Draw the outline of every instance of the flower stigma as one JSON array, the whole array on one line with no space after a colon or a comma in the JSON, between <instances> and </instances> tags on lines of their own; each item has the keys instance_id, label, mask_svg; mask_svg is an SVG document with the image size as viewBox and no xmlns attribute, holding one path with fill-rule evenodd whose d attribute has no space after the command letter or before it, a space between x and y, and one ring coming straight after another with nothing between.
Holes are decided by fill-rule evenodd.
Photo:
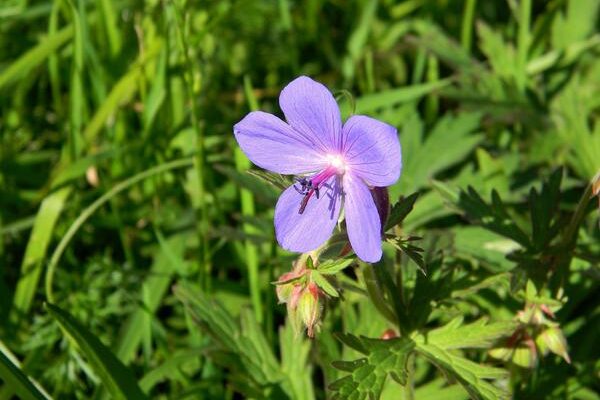
<instances>
[{"instance_id":1,"label":"flower stigma","mask_svg":"<svg viewBox=\"0 0 600 400\"><path fill-rule=\"evenodd\" d=\"M319 189L324 186L326 181L333 176L342 176L346 171L347 167L344 158L340 155L334 155L330 154L326 156L329 165L327 168L309 178L305 177L295 178L295 181L301 186L299 187L294 184L295 190L303 196L298 213L302 215L308 203L313 194L319 199L320 194Z\"/></svg>"}]
</instances>

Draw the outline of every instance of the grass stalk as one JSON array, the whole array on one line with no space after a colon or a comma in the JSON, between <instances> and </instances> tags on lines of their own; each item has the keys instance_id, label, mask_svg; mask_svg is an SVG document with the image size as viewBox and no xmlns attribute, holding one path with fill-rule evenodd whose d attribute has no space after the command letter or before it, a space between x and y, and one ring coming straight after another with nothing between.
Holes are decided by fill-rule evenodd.
<instances>
[{"instance_id":1,"label":"grass stalk","mask_svg":"<svg viewBox=\"0 0 600 400\"><path fill-rule=\"evenodd\" d=\"M197 116L198 108L194 91L195 85L194 75L195 68L194 64L190 58L189 50L184 30L185 28L185 23L175 2L170 2L175 19L175 24L178 40L183 54L187 72L183 74L188 99L191 109L190 115L192 126L196 134L194 144L195 153L194 158L194 168L197 176L198 194L196 201L198 221L197 225L197 229L200 245L200 281L201 285L205 290L209 290L210 286L211 262L210 252L207 234L209 229L208 212L205 199L205 153L204 132L200 127L198 115Z\"/></svg>"},{"instance_id":2,"label":"grass stalk","mask_svg":"<svg viewBox=\"0 0 600 400\"><path fill-rule=\"evenodd\" d=\"M531 7L532 8L531 0L521 0L519 5L517 49L517 66L518 64L516 81L518 87L521 92L525 91L527 73L526 70L530 38Z\"/></svg>"},{"instance_id":3,"label":"grass stalk","mask_svg":"<svg viewBox=\"0 0 600 400\"><path fill-rule=\"evenodd\" d=\"M461 30L461 47L468 53L470 52L472 44L472 35L474 23L474 19L476 3L476 0L465 0L463 12Z\"/></svg>"},{"instance_id":4,"label":"grass stalk","mask_svg":"<svg viewBox=\"0 0 600 400\"><path fill-rule=\"evenodd\" d=\"M257 246L247 239L244 244L245 259L249 283L249 289L254 312L257 320L262 323L263 319L263 311L260 285L258 267L259 267L258 252ZM247 189L241 187L240 192L240 197L242 213L243 217L253 217L255 214L255 206L253 194ZM235 167L239 172L244 173L250 166L250 162L238 146L234 149ZM258 104L254 94L250 79L246 76L244 79L244 90L247 101L251 110L253 111L258 109ZM257 233L256 228L250 224L244 222L243 227L244 234L253 234Z\"/></svg>"}]
</instances>

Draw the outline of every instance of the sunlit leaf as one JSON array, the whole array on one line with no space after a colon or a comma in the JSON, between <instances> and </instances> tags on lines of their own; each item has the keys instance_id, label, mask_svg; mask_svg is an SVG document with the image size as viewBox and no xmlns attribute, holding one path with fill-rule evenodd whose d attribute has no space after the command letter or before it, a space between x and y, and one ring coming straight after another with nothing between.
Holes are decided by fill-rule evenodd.
<instances>
[{"instance_id":1,"label":"sunlit leaf","mask_svg":"<svg viewBox=\"0 0 600 400\"><path fill-rule=\"evenodd\" d=\"M409 338L393 338L388 340L374 339L363 337L358 338L347 334L343 342L350 340L359 343L358 347L364 351L366 357L351 361L339 361L333 363L334 367L351 374L337 380L328 386L333 392L332 399L363 399L378 398L388 375L392 374L402 383L406 383L406 365L414 347L414 343Z\"/></svg>"}]
</instances>

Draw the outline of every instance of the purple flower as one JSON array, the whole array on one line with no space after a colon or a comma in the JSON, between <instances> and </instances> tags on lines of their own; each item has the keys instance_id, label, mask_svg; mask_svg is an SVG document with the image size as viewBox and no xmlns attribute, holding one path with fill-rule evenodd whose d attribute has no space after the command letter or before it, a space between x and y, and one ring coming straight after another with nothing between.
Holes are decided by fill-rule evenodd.
<instances>
[{"instance_id":1,"label":"purple flower","mask_svg":"<svg viewBox=\"0 0 600 400\"><path fill-rule=\"evenodd\" d=\"M352 248L361 259L367 262L375 262L381 259L381 221L369 187L384 187L394 184L400 176L401 164L401 151L396 128L367 116L358 115L352 116L342 125L339 109L333 96L325 86L305 76L301 76L287 85L280 94L279 103L288 123L275 116L261 111L251 112L234 127L234 134L241 148L254 164L267 170L278 173L296 175L295 183L283 192L277 203L275 211L275 230L278 241L283 248L297 252L306 252L316 249L330 237L337 222L343 204L348 235Z\"/></svg>"}]
</instances>

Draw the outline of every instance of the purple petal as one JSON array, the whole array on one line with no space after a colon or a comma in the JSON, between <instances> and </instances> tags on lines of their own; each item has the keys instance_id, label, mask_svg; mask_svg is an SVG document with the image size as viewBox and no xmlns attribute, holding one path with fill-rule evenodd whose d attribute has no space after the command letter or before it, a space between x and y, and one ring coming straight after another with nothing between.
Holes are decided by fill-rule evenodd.
<instances>
[{"instance_id":1,"label":"purple petal","mask_svg":"<svg viewBox=\"0 0 600 400\"><path fill-rule=\"evenodd\" d=\"M275 208L275 229L278 242L285 249L297 252L306 252L316 249L330 237L339 217L341 203L340 187L336 177L331 177L320 190L320 195L317 200L315 193L310 198L303 213L299 214L299 210L303 195L299 194L293 186L285 190L280 197Z\"/></svg>"},{"instance_id":2,"label":"purple petal","mask_svg":"<svg viewBox=\"0 0 600 400\"><path fill-rule=\"evenodd\" d=\"M344 209L348 236L353 249L357 256L363 261L373 263L379 261L382 255L381 244L381 224L379 215L376 207L368 187L360 178L350 173L345 173L343 185L345 196Z\"/></svg>"},{"instance_id":3,"label":"purple petal","mask_svg":"<svg viewBox=\"0 0 600 400\"><path fill-rule=\"evenodd\" d=\"M341 118L339 108L331 92L323 85L305 76L301 76L288 84L282 91L279 98L279 104L285 115L287 122L294 128L304 135L306 139L312 142L325 153L341 150Z\"/></svg>"},{"instance_id":4,"label":"purple petal","mask_svg":"<svg viewBox=\"0 0 600 400\"><path fill-rule=\"evenodd\" d=\"M396 128L390 125L366 116L357 115L349 118L343 126L344 146L343 151L350 170L370 185L383 187L392 185L397 181L400 175L402 161L400 145Z\"/></svg>"},{"instance_id":5,"label":"purple petal","mask_svg":"<svg viewBox=\"0 0 600 400\"><path fill-rule=\"evenodd\" d=\"M251 161L258 166L264 169L283 174L298 174L312 172L319 170L326 164L322 155L315 148L313 144L283 121L275 116L261 111L256 111L250 113L234 126L234 134L241 148Z\"/></svg>"}]
</instances>

